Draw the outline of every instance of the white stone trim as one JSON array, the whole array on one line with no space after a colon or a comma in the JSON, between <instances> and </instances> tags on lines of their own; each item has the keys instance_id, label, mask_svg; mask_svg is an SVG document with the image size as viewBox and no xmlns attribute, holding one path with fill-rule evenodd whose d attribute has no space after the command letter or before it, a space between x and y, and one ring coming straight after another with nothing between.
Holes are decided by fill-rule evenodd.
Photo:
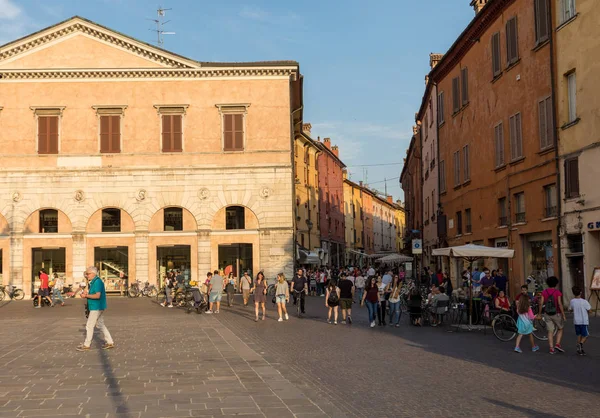
<instances>
[{"instance_id":1,"label":"white stone trim","mask_svg":"<svg viewBox=\"0 0 600 418\"><path fill-rule=\"evenodd\" d=\"M135 233L91 233L86 235L87 238L128 238L135 237Z\"/></svg>"},{"instance_id":2,"label":"white stone trim","mask_svg":"<svg viewBox=\"0 0 600 418\"><path fill-rule=\"evenodd\" d=\"M260 231L256 230L222 230L220 231L211 231L210 235L215 236L226 236L245 235L258 235Z\"/></svg>"},{"instance_id":3,"label":"white stone trim","mask_svg":"<svg viewBox=\"0 0 600 418\"><path fill-rule=\"evenodd\" d=\"M195 237L197 236L197 232L171 231L166 231L162 232L150 232L147 236L154 237L174 237L191 236Z\"/></svg>"},{"instance_id":4,"label":"white stone trim","mask_svg":"<svg viewBox=\"0 0 600 418\"><path fill-rule=\"evenodd\" d=\"M25 239L68 239L72 238L72 234L67 234L45 233L32 233L30 234L24 234L23 237Z\"/></svg>"}]
</instances>

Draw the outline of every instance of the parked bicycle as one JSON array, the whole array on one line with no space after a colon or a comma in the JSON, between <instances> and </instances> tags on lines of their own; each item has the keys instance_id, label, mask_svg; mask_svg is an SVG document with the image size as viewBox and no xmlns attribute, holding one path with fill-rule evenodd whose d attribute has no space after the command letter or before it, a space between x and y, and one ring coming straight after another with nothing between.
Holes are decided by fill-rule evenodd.
<instances>
[{"instance_id":1,"label":"parked bicycle","mask_svg":"<svg viewBox=\"0 0 600 418\"><path fill-rule=\"evenodd\" d=\"M146 282L145 283L144 287L140 287L141 282L137 281L132 283L128 290L128 296L132 298L144 296L149 297L157 297L158 291L155 286Z\"/></svg>"},{"instance_id":2,"label":"parked bicycle","mask_svg":"<svg viewBox=\"0 0 600 418\"><path fill-rule=\"evenodd\" d=\"M2 301L6 295L9 299L20 300L24 299L24 293L20 288L19 290L16 286L10 285L0 285L0 301Z\"/></svg>"}]
</instances>

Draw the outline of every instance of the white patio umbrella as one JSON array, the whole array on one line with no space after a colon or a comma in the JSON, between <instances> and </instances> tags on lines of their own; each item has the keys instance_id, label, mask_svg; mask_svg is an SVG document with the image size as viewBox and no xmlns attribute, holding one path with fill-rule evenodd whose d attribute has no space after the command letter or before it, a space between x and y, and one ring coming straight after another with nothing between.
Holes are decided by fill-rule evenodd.
<instances>
[{"instance_id":1,"label":"white patio umbrella","mask_svg":"<svg viewBox=\"0 0 600 418\"><path fill-rule=\"evenodd\" d=\"M391 254L384 257L380 258L375 261L378 263L382 262L385 263L391 263L393 262L398 263L402 263L409 262L413 261L413 258L411 257L399 254Z\"/></svg>"}]
</instances>

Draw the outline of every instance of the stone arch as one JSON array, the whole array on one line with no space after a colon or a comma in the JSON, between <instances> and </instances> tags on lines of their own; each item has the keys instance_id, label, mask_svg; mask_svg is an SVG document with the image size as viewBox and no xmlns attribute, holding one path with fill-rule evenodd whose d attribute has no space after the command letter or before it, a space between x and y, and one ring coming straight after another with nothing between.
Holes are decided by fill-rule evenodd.
<instances>
[{"instance_id":1,"label":"stone arch","mask_svg":"<svg viewBox=\"0 0 600 418\"><path fill-rule=\"evenodd\" d=\"M250 230L255 230L259 229L260 222L258 217L252 209L243 205L235 204L224 206L217 210L213 216L211 223L211 231L219 231L226 230L225 213L227 208L232 207L241 207L245 209L245 229Z\"/></svg>"},{"instance_id":2,"label":"stone arch","mask_svg":"<svg viewBox=\"0 0 600 418\"><path fill-rule=\"evenodd\" d=\"M154 194L153 192L148 202L145 206L143 219L140 217L140 226L143 226L150 231L150 225L157 213L167 207L179 207L191 214L196 225L195 231L203 221L203 216L202 209L195 190L189 191L173 191L161 192ZM137 225L137 219L134 217Z\"/></svg>"},{"instance_id":3,"label":"stone arch","mask_svg":"<svg viewBox=\"0 0 600 418\"><path fill-rule=\"evenodd\" d=\"M136 228L134 220L131 214L126 210L121 207L115 206L106 206L101 208L100 208L93 213L87 218L86 231L88 233L95 233L102 232L102 227L101 223L102 219L102 210L107 209L119 209L121 212L121 232L134 232Z\"/></svg>"},{"instance_id":4,"label":"stone arch","mask_svg":"<svg viewBox=\"0 0 600 418\"><path fill-rule=\"evenodd\" d=\"M198 231L198 223L195 216L191 211L184 207L179 205L168 205L158 209L152 216L148 224L148 232L164 232L164 210L171 207L180 208L182 209L183 221L183 231Z\"/></svg>"},{"instance_id":5,"label":"stone arch","mask_svg":"<svg viewBox=\"0 0 600 418\"><path fill-rule=\"evenodd\" d=\"M202 227L206 229L213 229L212 226L217 215L220 211L229 206L241 206L251 211L258 221L258 228L263 220L264 215L261 210L260 199L258 196L258 191L246 190L240 191L230 190L226 191L222 190L210 193L217 193L213 198L211 203L205 208L206 214L204 218Z\"/></svg>"},{"instance_id":6,"label":"stone arch","mask_svg":"<svg viewBox=\"0 0 600 418\"><path fill-rule=\"evenodd\" d=\"M143 224L142 220L145 211L143 207L136 204L134 199L123 194L115 193L102 193L86 199L85 200L84 216L81 216L75 226L79 230L87 230L91 218L100 210L106 208L118 208L127 213L127 214L133 221L136 229L138 229L139 225Z\"/></svg>"},{"instance_id":7,"label":"stone arch","mask_svg":"<svg viewBox=\"0 0 600 418\"><path fill-rule=\"evenodd\" d=\"M47 209L55 209L65 215L68 220L70 232L74 227L73 219L77 219L75 205L58 195L49 194L44 196L38 195L27 196L28 199L12 204L7 205L1 213L5 216L8 223L11 225L15 232L23 232L25 227L26 222L32 215L40 210Z\"/></svg>"},{"instance_id":8,"label":"stone arch","mask_svg":"<svg viewBox=\"0 0 600 418\"><path fill-rule=\"evenodd\" d=\"M43 207L36 210L29 215L25 220L23 224L23 232L26 234L39 233L39 215L42 210L50 209L51 210L56 210L58 215L58 234L69 234L73 232L73 226L71 220L67 214L60 209L53 207Z\"/></svg>"}]
</instances>

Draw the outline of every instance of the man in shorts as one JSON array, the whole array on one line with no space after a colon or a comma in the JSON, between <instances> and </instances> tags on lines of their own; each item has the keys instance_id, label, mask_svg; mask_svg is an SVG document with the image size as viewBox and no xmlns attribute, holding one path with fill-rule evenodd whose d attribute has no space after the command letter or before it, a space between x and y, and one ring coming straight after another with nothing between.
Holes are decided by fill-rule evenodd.
<instances>
[{"instance_id":1,"label":"man in shorts","mask_svg":"<svg viewBox=\"0 0 600 418\"><path fill-rule=\"evenodd\" d=\"M43 269L39 271L40 285L38 292L37 298L38 300L38 304L35 308L42 308L42 298L47 299L52 307L53 303L49 296L49 277L47 273Z\"/></svg>"},{"instance_id":2,"label":"man in shorts","mask_svg":"<svg viewBox=\"0 0 600 418\"><path fill-rule=\"evenodd\" d=\"M221 302L225 279L219 275L219 271L215 270L209 284L209 311L206 313L219 313L220 303ZM212 307L216 307L215 311Z\"/></svg>"},{"instance_id":3,"label":"man in shorts","mask_svg":"<svg viewBox=\"0 0 600 418\"><path fill-rule=\"evenodd\" d=\"M346 324L346 319L350 325L352 324L351 311L354 295L354 285L343 272L338 286L340 290L340 298L339 305L342 311L342 324Z\"/></svg>"},{"instance_id":4,"label":"man in shorts","mask_svg":"<svg viewBox=\"0 0 600 418\"><path fill-rule=\"evenodd\" d=\"M248 272L244 272L244 273L240 281L240 285L243 296L243 304L244 306L248 306L249 297L250 293L250 290L252 286L252 279L249 275Z\"/></svg>"},{"instance_id":5,"label":"man in shorts","mask_svg":"<svg viewBox=\"0 0 600 418\"><path fill-rule=\"evenodd\" d=\"M538 318L542 318L542 310L544 309L543 317L547 327L549 346L549 353L554 355L556 351L563 353L565 352L560 343L562 338L564 325L566 319L562 301L562 293L557 288L559 281L558 277L552 276L546 279L548 288L543 291L540 298ZM556 344L554 344L554 331L556 327L558 330L556 337Z\"/></svg>"}]
</instances>

